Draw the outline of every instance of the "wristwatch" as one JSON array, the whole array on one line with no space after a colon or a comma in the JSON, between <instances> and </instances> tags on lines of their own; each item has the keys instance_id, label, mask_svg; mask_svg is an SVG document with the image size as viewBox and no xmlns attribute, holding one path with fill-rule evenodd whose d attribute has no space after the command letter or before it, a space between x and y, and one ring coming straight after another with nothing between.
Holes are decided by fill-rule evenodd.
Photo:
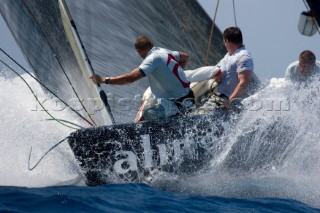
<instances>
[{"instance_id":1,"label":"wristwatch","mask_svg":"<svg viewBox=\"0 0 320 213\"><path fill-rule=\"evenodd\" d=\"M105 84L109 84L110 78L111 77L106 77L104 81Z\"/></svg>"}]
</instances>

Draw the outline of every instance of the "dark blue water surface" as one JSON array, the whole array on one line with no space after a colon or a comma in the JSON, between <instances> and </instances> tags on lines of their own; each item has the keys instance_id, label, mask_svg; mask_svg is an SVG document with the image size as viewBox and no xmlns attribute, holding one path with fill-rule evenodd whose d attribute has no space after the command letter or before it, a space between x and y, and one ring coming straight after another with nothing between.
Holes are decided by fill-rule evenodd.
<instances>
[{"instance_id":1,"label":"dark blue water surface","mask_svg":"<svg viewBox=\"0 0 320 213\"><path fill-rule=\"evenodd\" d=\"M36 188L4 187L0 187L0 212L320 212L320 209L313 208L303 203L291 200L269 198L253 199L243 199L227 198L208 196L192 196L164 191L150 187L144 184L118 184L116 185L110 185L95 187L61 186L57 187Z\"/></svg>"}]
</instances>

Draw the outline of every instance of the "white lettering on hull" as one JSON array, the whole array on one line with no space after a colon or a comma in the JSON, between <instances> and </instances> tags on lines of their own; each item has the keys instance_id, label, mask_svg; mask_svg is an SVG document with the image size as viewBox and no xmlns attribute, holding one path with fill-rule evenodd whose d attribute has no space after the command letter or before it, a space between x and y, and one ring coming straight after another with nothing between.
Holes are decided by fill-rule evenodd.
<instances>
[{"instance_id":1,"label":"white lettering on hull","mask_svg":"<svg viewBox=\"0 0 320 213\"><path fill-rule=\"evenodd\" d=\"M134 171L138 170L137 161L137 157L133 152L129 151L121 151L116 153L115 157L122 156L126 156L126 158L122 159L119 160L115 162L114 167L114 171L119 174L124 174L130 171ZM128 166L128 168L123 168L123 164L129 165Z\"/></svg>"},{"instance_id":2,"label":"white lettering on hull","mask_svg":"<svg viewBox=\"0 0 320 213\"><path fill-rule=\"evenodd\" d=\"M166 165L167 164L168 156L167 158L166 148L165 144L158 144L157 146L159 150L160 164L160 166Z\"/></svg>"},{"instance_id":3,"label":"white lettering on hull","mask_svg":"<svg viewBox=\"0 0 320 213\"><path fill-rule=\"evenodd\" d=\"M124 156L124 158L116 161L114 165L114 171L119 174L124 174L130 171L137 171L138 169L138 161L137 156L134 152L130 151L120 151L116 153L115 157ZM151 169L152 167L156 167L157 162L153 162L153 151L151 148L150 135L146 134L148 135L141 135L143 150L144 162L144 168L147 169ZM165 144L157 144L156 147L158 148L159 158L160 162L159 165L162 166L166 165L168 162L168 152L167 148ZM177 162L180 161L181 153L181 148L182 142L178 140L174 140L172 144L173 148L173 161ZM125 164L125 169L124 167Z\"/></svg>"},{"instance_id":4,"label":"white lettering on hull","mask_svg":"<svg viewBox=\"0 0 320 213\"><path fill-rule=\"evenodd\" d=\"M146 169L148 169L152 168L152 155L153 153L151 149L150 142L150 135L142 135L141 138L143 143L143 147L144 151L143 150L144 160L144 164Z\"/></svg>"}]
</instances>

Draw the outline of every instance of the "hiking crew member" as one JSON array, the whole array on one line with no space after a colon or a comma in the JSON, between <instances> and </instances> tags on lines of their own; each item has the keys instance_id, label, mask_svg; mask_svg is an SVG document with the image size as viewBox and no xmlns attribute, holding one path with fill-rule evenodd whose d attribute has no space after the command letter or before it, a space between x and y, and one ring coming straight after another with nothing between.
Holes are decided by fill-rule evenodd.
<instances>
[{"instance_id":1,"label":"hiking crew member","mask_svg":"<svg viewBox=\"0 0 320 213\"><path fill-rule=\"evenodd\" d=\"M236 27L230 27L225 30L223 34L223 38L224 44L228 52L225 56L217 65L221 70L222 77L216 89L216 93L220 95L225 95L227 98L223 104L225 108L230 109L230 102L236 99L243 97L247 91L253 75L253 68L254 70L253 60L249 52L248 52L243 44L243 40L241 30Z\"/></svg>"},{"instance_id":2,"label":"hiking crew member","mask_svg":"<svg viewBox=\"0 0 320 213\"><path fill-rule=\"evenodd\" d=\"M306 81L310 77L320 73L320 62L316 60L314 53L308 50L304 50L306 51L301 52L299 56L299 60L294 62L289 65L286 71L285 75L285 79L288 80L301 82L302 81Z\"/></svg>"},{"instance_id":3,"label":"hiking crew member","mask_svg":"<svg viewBox=\"0 0 320 213\"><path fill-rule=\"evenodd\" d=\"M130 73L117 76L109 77L100 76L94 73L91 78L94 83L98 84L102 83L120 85L129 84L139 80L147 76L152 94L147 101L146 100L140 110L139 121L146 120L160 119L173 116L179 113L179 108L182 102L186 99L190 100L193 99L193 94L190 88L190 83L186 77L183 69L187 64L190 56L186 53L168 50L163 48L153 46L153 44L149 38L145 36L140 36L136 38L135 46L136 50L140 56L140 57L144 59L140 66L132 70Z\"/></svg>"},{"instance_id":4,"label":"hiking crew member","mask_svg":"<svg viewBox=\"0 0 320 213\"><path fill-rule=\"evenodd\" d=\"M259 83L259 81L253 72L254 68L252 57L243 44L243 40L241 30L237 27L228 27L223 34L223 42L228 52L220 62L215 66L202 67L188 73L187 72L188 77L192 75L195 76L201 76L202 72L206 76L210 76L211 71L212 79L216 79L219 83L211 92L208 96L206 101L203 106L199 108L198 113L202 114L215 109L218 106L230 112L231 108L230 103L236 100L240 100L252 93L253 93Z\"/></svg>"}]
</instances>

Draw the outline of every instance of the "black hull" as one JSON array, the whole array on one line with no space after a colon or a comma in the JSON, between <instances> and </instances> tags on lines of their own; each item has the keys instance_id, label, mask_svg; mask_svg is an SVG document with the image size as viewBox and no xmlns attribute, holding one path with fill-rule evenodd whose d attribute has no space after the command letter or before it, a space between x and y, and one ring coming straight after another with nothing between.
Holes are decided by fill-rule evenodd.
<instances>
[{"instance_id":1,"label":"black hull","mask_svg":"<svg viewBox=\"0 0 320 213\"><path fill-rule=\"evenodd\" d=\"M213 115L201 115L172 118L161 121L155 121L139 123L124 124L109 126L104 126L76 131L70 135L68 142L76 157L87 179L87 185L99 185L107 183L113 180L128 182L139 182L144 181L150 176L150 171L159 170L176 174L188 174L193 173L201 169L212 157L212 153L203 144L203 140L207 140L206 143L214 143L214 138L220 137L223 132L222 122L226 119L226 114L222 112L217 112Z\"/></svg>"}]
</instances>

